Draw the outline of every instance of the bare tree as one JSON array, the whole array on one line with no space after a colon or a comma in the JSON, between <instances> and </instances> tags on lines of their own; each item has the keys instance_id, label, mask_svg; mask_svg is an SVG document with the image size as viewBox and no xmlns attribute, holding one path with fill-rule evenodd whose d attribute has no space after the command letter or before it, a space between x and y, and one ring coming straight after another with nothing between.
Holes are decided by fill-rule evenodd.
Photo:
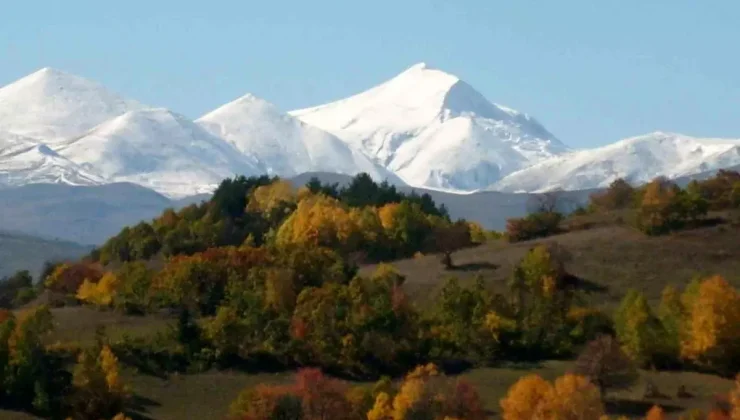
<instances>
[{"instance_id":1,"label":"bare tree","mask_svg":"<svg viewBox=\"0 0 740 420\"><path fill-rule=\"evenodd\" d=\"M531 194L526 204L526 209L528 213L568 213L572 211L577 207L578 203L564 191L560 189L553 190L541 193Z\"/></svg>"},{"instance_id":2,"label":"bare tree","mask_svg":"<svg viewBox=\"0 0 740 420\"><path fill-rule=\"evenodd\" d=\"M634 384L638 377L637 370L629 357L623 352L617 339L610 335L602 335L588 343L577 359L574 372L590 379L599 388L602 398L608 389L616 389L627 388Z\"/></svg>"}]
</instances>

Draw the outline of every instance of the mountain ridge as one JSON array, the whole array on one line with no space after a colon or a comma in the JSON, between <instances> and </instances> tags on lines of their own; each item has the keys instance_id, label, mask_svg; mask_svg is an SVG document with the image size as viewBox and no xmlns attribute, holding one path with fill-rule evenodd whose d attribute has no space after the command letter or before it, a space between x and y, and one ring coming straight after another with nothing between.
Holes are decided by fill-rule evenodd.
<instances>
[{"instance_id":1,"label":"mountain ridge","mask_svg":"<svg viewBox=\"0 0 740 420\"><path fill-rule=\"evenodd\" d=\"M627 138L598 148L576 151L544 161L508 175L486 189L507 192L537 192L557 189L574 190L605 187L617 178L622 178L633 184L645 183L656 177L661 176L671 179L684 177L740 164L740 139L698 138L670 132L658 131L648 134Z\"/></svg>"},{"instance_id":2,"label":"mountain ridge","mask_svg":"<svg viewBox=\"0 0 740 420\"><path fill-rule=\"evenodd\" d=\"M356 147L410 184L419 187L466 190L471 191L485 187L503 176L535 161L570 150L529 115L492 103L468 84L455 76L421 63L413 66L391 79L365 91L330 103L289 112L307 123L326 130Z\"/></svg>"},{"instance_id":3,"label":"mountain ridge","mask_svg":"<svg viewBox=\"0 0 740 420\"><path fill-rule=\"evenodd\" d=\"M136 101L127 99L109 90L101 84L54 68L45 67L0 88L0 130L10 132L38 140L50 146L74 136L79 135L108 120L129 111L148 107Z\"/></svg>"},{"instance_id":4,"label":"mountain ridge","mask_svg":"<svg viewBox=\"0 0 740 420\"><path fill-rule=\"evenodd\" d=\"M290 177L303 172L369 173L375 180L459 194L490 190L531 192L552 189L577 189L602 187L618 176L640 184L656 176L678 178L740 164L740 150L733 139L705 139L666 132L656 132L628 138L596 149L575 150L562 143L534 117L490 101L461 78L422 62L367 90L333 102L285 113L269 102L248 94L221 106L194 121L165 108L153 108L110 91L101 84L56 69L43 68L0 88L0 187L53 182L75 185L98 185L117 182L134 182L175 198L211 192L221 179L235 175L269 174Z\"/></svg>"}]
</instances>

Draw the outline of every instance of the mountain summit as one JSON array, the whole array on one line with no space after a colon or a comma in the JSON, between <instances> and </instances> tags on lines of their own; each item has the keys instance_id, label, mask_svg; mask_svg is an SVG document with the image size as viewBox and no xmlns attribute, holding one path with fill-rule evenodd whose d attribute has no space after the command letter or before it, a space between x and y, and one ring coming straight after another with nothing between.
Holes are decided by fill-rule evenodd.
<instances>
[{"instance_id":1,"label":"mountain summit","mask_svg":"<svg viewBox=\"0 0 740 420\"><path fill-rule=\"evenodd\" d=\"M488 186L510 173L569 150L537 121L527 115L490 102L468 84L455 76L421 63L413 66L387 82L348 98L324 105L290 112L307 123L328 131L362 151L412 185L455 190L474 190Z\"/></svg>"},{"instance_id":2,"label":"mountain summit","mask_svg":"<svg viewBox=\"0 0 740 420\"><path fill-rule=\"evenodd\" d=\"M95 170L110 182L130 182L145 186L170 197L178 198L203 193L212 192L221 181L236 174L257 176L260 172L251 160L222 139L213 135L185 117L165 109L147 109L132 111L103 123L84 135L57 147L58 154L83 167Z\"/></svg>"},{"instance_id":3,"label":"mountain summit","mask_svg":"<svg viewBox=\"0 0 740 420\"><path fill-rule=\"evenodd\" d=\"M644 135L624 139L602 147L570 153L547 160L509 175L491 186L491 190L511 192L534 192L558 189L571 190L605 187L618 178L622 178L635 185L648 182L658 176L677 178L733 166L740 165L740 139L724 139L696 138L674 133L655 132Z\"/></svg>"},{"instance_id":4,"label":"mountain summit","mask_svg":"<svg viewBox=\"0 0 740 420\"><path fill-rule=\"evenodd\" d=\"M122 97L108 90L98 83L51 68L43 68L0 89L0 130L14 133L41 141L51 146L68 138L80 135L101 123L129 111L145 108L142 104Z\"/></svg>"},{"instance_id":5,"label":"mountain summit","mask_svg":"<svg viewBox=\"0 0 740 420\"><path fill-rule=\"evenodd\" d=\"M392 181L397 178L381 166L374 163L367 157L331 134L315 127L310 126L281 111L274 105L250 94L224 105L195 121L213 134L224 139L246 155L254 159L263 173L285 177L289 177L308 172L328 172L353 175L359 172L366 172L375 179Z\"/></svg>"}]
</instances>

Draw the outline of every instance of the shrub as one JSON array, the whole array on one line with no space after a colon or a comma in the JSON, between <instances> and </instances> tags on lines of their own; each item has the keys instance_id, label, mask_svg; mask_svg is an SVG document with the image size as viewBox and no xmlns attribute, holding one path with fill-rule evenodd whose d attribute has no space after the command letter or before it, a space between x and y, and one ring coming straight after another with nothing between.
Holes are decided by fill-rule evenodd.
<instances>
[{"instance_id":1,"label":"shrub","mask_svg":"<svg viewBox=\"0 0 740 420\"><path fill-rule=\"evenodd\" d=\"M560 232L559 226L563 218L562 213L552 212L537 212L529 215L523 218L515 219L507 219L506 236L509 242L516 242L523 241L555 235Z\"/></svg>"}]
</instances>

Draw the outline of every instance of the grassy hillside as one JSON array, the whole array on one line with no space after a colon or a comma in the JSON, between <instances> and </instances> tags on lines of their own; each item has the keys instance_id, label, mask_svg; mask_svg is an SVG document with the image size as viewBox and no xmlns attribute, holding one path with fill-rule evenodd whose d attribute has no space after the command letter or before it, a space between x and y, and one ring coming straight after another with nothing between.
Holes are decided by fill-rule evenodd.
<instances>
[{"instance_id":1,"label":"grassy hillside","mask_svg":"<svg viewBox=\"0 0 740 420\"><path fill-rule=\"evenodd\" d=\"M494 241L484 245L459 251L453 254L456 269L444 270L437 256L427 256L399 261L392 264L407 277L406 286L414 297L422 301L434 295L443 279L452 276L469 280L480 274L496 289L503 290L514 266L532 246L538 243L557 243L568 252L570 261L566 265L569 272L582 280L586 288L593 291L589 294L594 304L611 307L622 299L629 288L640 289L651 301L657 301L663 288L669 283L682 288L696 275L720 274L736 286L740 286L740 227L727 225L681 232L669 236L648 237L630 227L615 225L557 235L545 239L511 244L500 241ZM366 266L362 271L369 274L376 266Z\"/></svg>"}]
</instances>

